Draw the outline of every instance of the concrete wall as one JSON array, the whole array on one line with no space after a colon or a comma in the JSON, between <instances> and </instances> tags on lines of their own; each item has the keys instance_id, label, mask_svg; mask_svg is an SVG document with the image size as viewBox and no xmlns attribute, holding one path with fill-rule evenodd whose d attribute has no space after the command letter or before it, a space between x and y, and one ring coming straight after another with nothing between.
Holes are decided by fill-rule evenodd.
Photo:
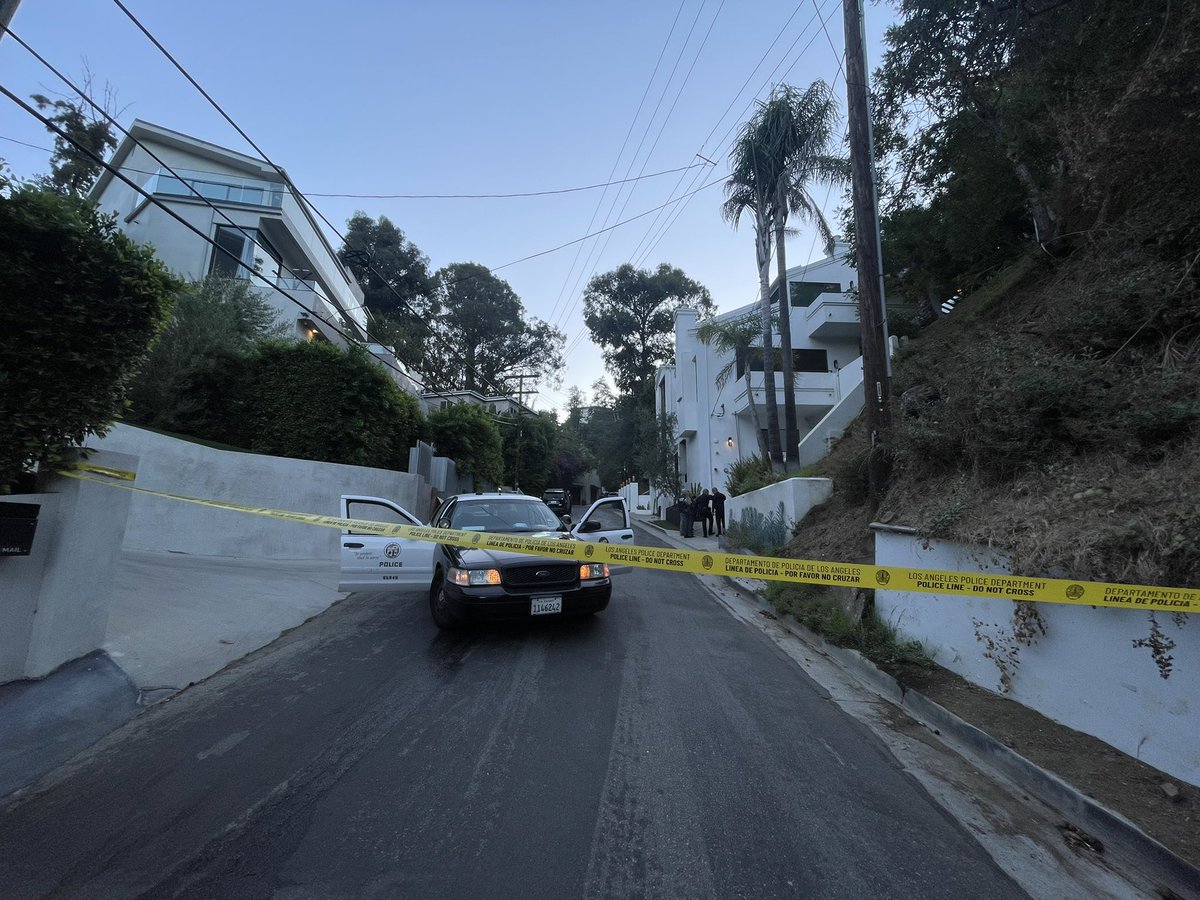
<instances>
[{"instance_id":1,"label":"concrete wall","mask_svg":"<svg viewBox=\"0 0 1200 900\"><path fill-rule=\"evenodd\" d=\"M726 502L726 522L740 521L742 511L751 507L768 516L778 510L779 504L783 502L786 521L790 524L801 520L811 508L825 502L832 493L832 480L824 478L792 478L748 493L729 498Z\"/></svg>"},{"instance_id":2,"label":"concrete wall","mask_svg":"<svg viewBox=\"0 0 1200 900\"><path fill-rule=\"evenodd\" d=\"M64 663L102 647L115 583L115 571L132 496L129 492L61 477L52 480L48 492L4 497L8 501L40 505L38 524L30 556L0 557L0 682L45 676ZM98 465L135 471L137 457L116 453L95 453L90 461Z\"/></svg>"},{"instance_id":3,"label":"concrete wall","mask_svg":"<svg viewBox=\"0 0 1200 900\"><path fill-rule=\"evenodd\" d=\"M1200 652L1200 623L1194 617L1154 614L1164 634L1172 643L1173 668L1168 678L1162 678L1149 649L1134 647L1133 642L1150 635L1149 614L1130 610L1045 603L1036 604L1047 631L1031 646L1011 641L1014 604L1006 600L970 596L964 597L877 590L874 599L880 615L906 636L928 643L938 663L986 689L1001 691L1001 668L984 654L984 638L1016 648L1016 662L1005 662L1012 678L1007 696L1065 725L1091 735L1175 777L1200 786ZM1006 572L1010 570L1003 556L958 544L876 531L876 564L962 571Z\"/></svg>"},{"instance_id":4,"label":"concrete wall","mask_svg":"<svg viewBox=\"0 0 1200 900\"><path fill-rule=\"evenodd\" d=\"M218 450L125 425L117 425L105 439L91 442L91 446L139 456L137 486L151 490L299 512L339 515L339 498L343 493L390 498L419 517L428 517L432 492L427 482L419 476L385 470ZM124 542L126 549L155 550L228 557L286 559L337 559L339 534L336 530L287 522L143 495L133 496Z\"/></svg>"}]
</instances>

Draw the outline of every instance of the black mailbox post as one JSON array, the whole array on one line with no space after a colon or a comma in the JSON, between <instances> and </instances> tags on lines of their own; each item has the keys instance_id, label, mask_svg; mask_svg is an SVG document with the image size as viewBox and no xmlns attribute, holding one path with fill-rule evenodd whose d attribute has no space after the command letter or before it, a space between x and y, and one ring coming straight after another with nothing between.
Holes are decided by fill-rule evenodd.
<instances>
[{"instance_id":1,"label":"black mailbox post","mask_svg":"<svg viewBox=\"0 0 1200 900\"><path fill-rule=\"evenodd\" d=\"M26 556L30 554L40 508L39 504L32 504L0 501L0 556Z\"/></svg>"}]
</instances>

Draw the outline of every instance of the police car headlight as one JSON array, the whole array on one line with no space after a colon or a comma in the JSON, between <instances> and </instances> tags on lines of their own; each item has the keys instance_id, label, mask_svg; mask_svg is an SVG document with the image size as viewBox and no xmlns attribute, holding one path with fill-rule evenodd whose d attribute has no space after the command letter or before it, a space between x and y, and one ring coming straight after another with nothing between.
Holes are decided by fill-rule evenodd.
<instances>
[{"instance_id":1,"label":"police car headlight","mask_svg":"<svg viewBox=\"0 0 1200 900\"><path fill-rule=\"evenodd\" d=\"M460 586L475 586L498 585L502 583L499 569L467 570L452 567L449 571L449 580L453 583Z\"/></svg>"},{"instance_id":2,"label":"police car headlight","mask_svg":"<svg viewBox=\"0 0 1200 900\"><path fill-rule=\"evenodd\" d=\"M609 577L609 566L605 563L599 563L595 564L584 564L580 566L580 580L591 580L604 579Z\"/></svg>"}]
</instances>

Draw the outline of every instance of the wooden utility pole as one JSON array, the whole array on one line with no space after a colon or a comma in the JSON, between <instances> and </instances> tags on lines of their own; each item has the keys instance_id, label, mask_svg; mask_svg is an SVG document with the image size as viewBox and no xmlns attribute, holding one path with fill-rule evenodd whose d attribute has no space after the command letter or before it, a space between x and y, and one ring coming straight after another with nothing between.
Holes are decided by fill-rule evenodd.
<instances>
[{"instance_id":1,"label":"wooden utility pole","mask_svg":"<svg viewBox=\"0 0 1200 900\"><path fill-rule=\"evenodd\" d=\"M853 202L855 216L860 325L863 356L865 416L870 444L868 470L871 498L878 503L886 492L892 459L890 397L890 366L883 292L875 171L871 132L862 7L862 0L844 0L845 55Z\"/></svg>"}]
</instances>

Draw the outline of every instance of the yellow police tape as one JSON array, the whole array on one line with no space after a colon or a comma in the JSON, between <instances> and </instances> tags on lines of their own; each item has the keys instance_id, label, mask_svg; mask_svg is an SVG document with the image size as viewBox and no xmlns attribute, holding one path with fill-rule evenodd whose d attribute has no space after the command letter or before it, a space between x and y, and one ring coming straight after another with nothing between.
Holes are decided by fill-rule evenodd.
<instances>
[{"instance_id":1,"label":"yellow police tape","mask_svg":"<svg viewBox=\"0 0 1200 900\"><path fill-rule=\"evenodd\" d=\"M843 563L583 542L561 538L542 538L385 523L294 512L182 496L99 479L63 469L65 476L144 494L287 521L361 533L572 559L584 562L607 563L698 574L735 576L755 579L800 582L836 587L856 587L925 593L1191 613L1200 611L1200 590L952 571L945 571ZM77 462L72 469L92 472L130 482L135 474Z\"/></svg>"}]
</instances>

